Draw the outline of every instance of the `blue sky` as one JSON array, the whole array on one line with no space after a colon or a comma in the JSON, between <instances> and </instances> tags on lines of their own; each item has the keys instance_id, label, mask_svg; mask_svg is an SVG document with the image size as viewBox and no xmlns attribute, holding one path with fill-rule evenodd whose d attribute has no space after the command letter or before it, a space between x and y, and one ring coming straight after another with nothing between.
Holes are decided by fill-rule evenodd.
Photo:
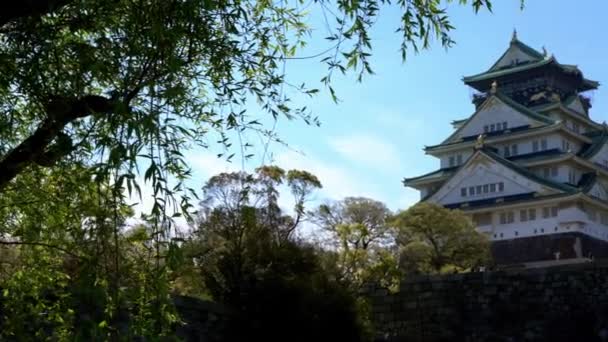
<instances>
[{"instance_id":1,"label":"blue sky","mask_svg":"<svg viewBox=\"0 0 608 342\"><path fill-rule=\"evenodd\" d=\"M438 168L438 160L423 153L422 146L440 143L452 130L450 121L468 117L473 111L469 88L462 83L461 77L485 71L507 48L513 29L517 29L520 40L539 50L544 46L561 62L578 65L588 78L608 84L608 46L606 42L608 1L578 1L528 0L524 10L520 11L519 0L494 0L493 14L486 11L475 15L471 8L450 4L449 13L456 30L452 33L457 45L446 51L437 44L402 63L399 51L400 36L395 32L399 14L394 8L381 11L377 26L372 31L373 47L372 65L376 74L357 84L354 75L335 78L334 85L341 100L339 104L334 104L328 94L323 93L312 99L301 99L322 121L321 127L307 126L301 121L279 120L275 131L291 146L287 149L277 144L270 145L271 161L287 169L296 168L308 170L319 177L325 188L313 198L317 202L349 196L367 196L384 202L393 210L404 209L418 200L417 192L403 187L401 181L404 177L412 177ZM206 178L218 172L242 169L243 165L238 158L229 163L215 157L218 151L197 149L187 154L195 175L191 183L199 190ZM295 83L303 82L322 89L319 80L327 72L320 59L292 61L286 67L288 78ZM315 29L309 46L299 54L307 55L328 49L329 43L320 38L326 36L326 28L313 16L311 24ZM606 90L601 87L592 94L593 101L592 116L596 121L608 120ZM243 166L248 170L260 165L262 149L259 142L253 152L258 155ZM255 144L257 138L250 137Z\"/></svg>"}]
</instances>

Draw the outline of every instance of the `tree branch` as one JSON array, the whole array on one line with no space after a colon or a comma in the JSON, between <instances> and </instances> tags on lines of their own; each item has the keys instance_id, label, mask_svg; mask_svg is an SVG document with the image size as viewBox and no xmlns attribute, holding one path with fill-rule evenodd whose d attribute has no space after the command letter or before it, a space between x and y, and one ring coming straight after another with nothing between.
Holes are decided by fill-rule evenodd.
<instances>
[{"instance_id":1,"label":"tree branch","mask_svg":"<svg viewBox=\"0 0 608 342\"><path fill-rule=\"evenodd\" d=\"M1 27L10 22L23 17L40 16L55 11L72 2L72 0L19 0L15 1L5 2L0 13L0 27Z\"/></svg>"},{"instance_id":2,"label":"tree branch","mask_svg":"<svg viewBox=\"0 0 608 342\"><path fill-rule=\"evenodd\" d=\"M0 245L23 245L40 246L42 247L54 249L79 259L85 259L85 258L74 253L68 250L61 247L44 243L40 242L30 242L14 241L10 241L0 240Z\"/></svg>"},{"instance_id":3,"label":"tree branch","mask_svg":"<svg viewBox=\"0 0 608 342\"><path fill-rule=\"evenodd\" d=\"M110 113L115 106L114 101L105 97L93 95L89 95L80 99L60 98L56 98L49 102L47 106L47 116L33 133L16 147L6 154L0 162L0 191L23 170L34 162L47 159L45 154L51 142L61 134L64 127L69 123L77 119L86 117L94 113ZM63 155L57 155L54 150L53 158L56 159L63 156ZM69 148L64 154L70 153Z\"/></svg>"}]
</instances>

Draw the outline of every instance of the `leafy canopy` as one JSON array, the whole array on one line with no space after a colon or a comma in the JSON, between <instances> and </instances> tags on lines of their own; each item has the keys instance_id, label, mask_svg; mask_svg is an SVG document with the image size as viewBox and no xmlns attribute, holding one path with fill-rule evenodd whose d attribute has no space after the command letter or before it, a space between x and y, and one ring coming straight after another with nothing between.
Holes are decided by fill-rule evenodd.
<instances>
[{"instance_id":1,"label":"leafy canopy","mask_svg":"<svg viewBox=\"0 0 608 342\"><path fill-rule=\"evenodd\" d=\"M389 219L392 214L384 203L364 197L347 197L342 200L327 204L321 205L311 213L312 220L328 234L325 242L329 248L325 255L329 264L334 265L336 277L355 290L359 289L368 282L376 282L388 287L395 286L400 279L396 256L394 252L394 231L389 224Z\"/></svg>"},{"instance_id":2,"label":"leafy canopy","mask_svg":"<svg viewBox=\"0 0 608 342\"><path fill-rule=\"evenodd\" d=\"M152 213L158 216L167 208L190 209L192 193L183 183L191 174L182 152L193 145L208 146L217 143L232 154L232 138L247 131L257 132L271 139L276 139L274 132L261 125L265 116L246 112L247 104L254 100L269 117L303 118L309 124L317 121L306 109L293 106L285 88L311 95L318 91L302 85L294 85L285 78L285 63L291 59L308 58L297 53L314 32L306 24L310 13L321 12L328 18L330 49L316 57L328 65L328 73L321 79L335 99L335 93L331 85L332 72L352 70L362 76L372 72L369 60L372 50L369 31L377 19L381 7L401 10L403 14L398 30L402 37L401 49L404 60L408 51L428 47L435 37L446 47L454 43L448 34L453 28L440 0L424 1L401 0L392 4L387 1L316 1L306 4L300 1L274 1L134 0L103 1L99 0L35 0L6 11L0 19L0 189L34 165L51 168L58 160L81 161L94 168L97 179L115 180L115 185L131 191L140 191L135 176L141 171L154 190L155 203ZM492 7L488 0L459 1L460 5L469 3L476 10Z\"/></svg>"},{"instance_id":3,"label":"leafy canopy","mask_svg":"<svg viewBox=\"0 0 608 342\"><path fill-rule=\"evenodd\" d=\"M424 202L416 205L398 214L391 223L398 229L397 241L401 254L401 263L406 272L415 273L435 273L470 270L475 267L486 265L490 258L489 247L489 241L486 236L476 230L470 219L462 212L458 210L451 210L435 204Z\"/></svg>"}]
</instances>

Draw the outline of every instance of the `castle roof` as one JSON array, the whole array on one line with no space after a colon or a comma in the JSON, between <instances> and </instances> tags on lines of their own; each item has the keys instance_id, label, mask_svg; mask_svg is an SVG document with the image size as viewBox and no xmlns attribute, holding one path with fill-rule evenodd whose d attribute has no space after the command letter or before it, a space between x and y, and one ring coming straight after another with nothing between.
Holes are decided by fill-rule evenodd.
<instances>
[{"instance_id":1,"label":"castle roof","mask_svg":"<svg viewBox=\"0 0 608 342\"><path fill-rule=\"evenodd\" d=\"M479 90L487 89L488 83L512 75L544 67L552 67L559 72L568 75L580 77L579 91L584 91L597 88L600 84L596 81L585 79L580 69L575 65L563 64L559 63L553 55L547 55L546 51L542 53L519 41L515 35L509 46L497 61L487 70L481 73L469 76L463 77L463 82L468 85Z\"/></svg>"},{"instance_id":2,"label":"castle roof","mask_svg":"<svg viewBox=\"0 0 608 342\"><path fill-rule=\"evenodd\" d=\"M460 126L441 144L451 143L454 138L455 137L464 130L468 123L472 121L480 113L485 112L487 106L496 101L498 101L511 108L515 111L521 114L539 124L554 124L556 121L544 115L538 113L514 101L499 91L495 91L494 93L489 95L473 114L462 123L458 122ZM477 135L464 137L461 139L475 139ZM518 128L512 128L508 131L512 131Z\"/></svg>"},{"instance_id":3,"label":"castle roof","mask_svg":"<svg viewBox=\"0 0 608 342\"><path fill-rule=\"evenodd\" d=\"M444 174L447 179L440 187L423 198L422 201L429 199L450 181L454 177L460 172L464 172L465 167L481 155L482 155L501 165L525 178L537 183L553 189L560 192L564 192L573 193L579 190L578 188L569 184L561 183L548 179L543 178L530 171L514 162L500 156L492 148L484 147L477 150L462 166L453 168L449 170L449 174ZM446 172L446 169L441 169L423 176L403 180L404 185L407 186L414 185L414 183L420 183L420 178L429 176L437 173L438 172Z\"/></svg>"},{"instance_id":4,"label":"castle roof","mask_svg":"<svg viewBox=\"0 0 608 342\"><path fill-rule=\"evenodd\" d=\"M583 158L587 159L592 157L599 152L604 145L608 142L608 130L605 128L603 129L586 133L585 135L592 139L592 143L584 146L582 150L580 151L578 155Z\"/></svg>"},{"instance_id":5,"label":"castle roof","mask_svg":"<svg viewBox=\"0 0 608 342\"><path fill-rule=\"evenodd\" d=\"M509 129L485 133L486 137L486 141L491 142L502 140L518 138L529 135L534 135L552 132L553 131L561 131L566 134L577 137L580 140L591 145L592 141L590 137L584 134L578 134L566 128L562 122L557 122L553 124L535 127L531 127L528 125L510 128ZM446 148L458 148L467 146L473 144L479 135L472 135L461 138L460 140L441 144L426 146L424 149L427 153L442 150Z\"/></svg>"}]
</instances>

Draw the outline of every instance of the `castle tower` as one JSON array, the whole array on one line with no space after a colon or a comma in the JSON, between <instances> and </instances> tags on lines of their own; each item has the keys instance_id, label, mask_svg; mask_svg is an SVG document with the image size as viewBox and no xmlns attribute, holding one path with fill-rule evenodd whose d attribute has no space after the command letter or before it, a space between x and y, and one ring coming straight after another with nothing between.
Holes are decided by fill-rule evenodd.
<instances>
[{"instance_id":1,"label":"castle tower","mask_svg":"<svg viewBox=\"0 0 608 342\"><path fill-rule=\"evenodd\" d=\"M584 93L598 87L598 82L586 79L577 66L559 63L555 57L544 50L540 52L519 41L515 33L507 49L486 72L463 78L464 83L479 92L472 98L476 108L468 118L453 121L454 132L438 145L425 147L425 153L440 159L440 169L421 176L404 179L404 185L421 191L421 200L440 204L446 207L461 209L470 216L480 232L487 234L492 243L492 251L495 261L500 264L548 262L579 261L592 257L599 258L608 257L608 127L592 120L589 115L591 103Z\"/></svg>"}]
</instances>

